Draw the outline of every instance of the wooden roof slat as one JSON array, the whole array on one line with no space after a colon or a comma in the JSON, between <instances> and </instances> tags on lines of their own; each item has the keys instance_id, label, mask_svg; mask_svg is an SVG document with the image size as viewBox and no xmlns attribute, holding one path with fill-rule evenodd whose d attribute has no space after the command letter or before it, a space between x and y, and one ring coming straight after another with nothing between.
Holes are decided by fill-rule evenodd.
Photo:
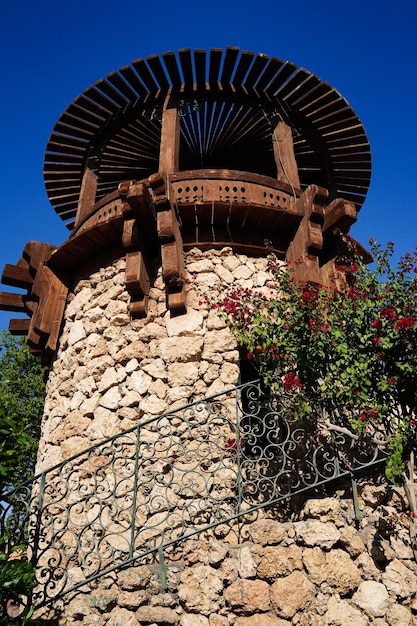
<instances>
[{"instance_id":1,"label":"wooden roof slat","mask_svg":"<svg viewBox=\"0 0 417 626\"><path fill-rule=\"evenodd\" d=\"M108 112L105 115L100 107L89 100L82 96L80 96L73 101L72 105L74 108L78 117L97 124L97 128L100 128L107 120L109 115Z\"/></svg>"},{"instance_id":2,"label":"wooden roof slat","mask_svg":"<svg viewBox=\"0 0 417 626\"><path fill-rule=\"evenodd\" d=\"M267 95L272 96L276 93L277 89L285 83L285 82L292 74L297 68L297 66L290 62L286 61L282 67L277 73L268 86L264 90Z\"/></svg>"},{"instance_id":3,"label":"wooden roof slat","mask_svg":"<svg viewBox=\"0 0 417 626\"><path fill-rule=\"evenodd\" d=\"M320 83L320 81L316 75L310 74L303 82L298 85L287 95L286 99L287 103L291 104L292 106L297 107L298 103L307 97L311 97L311 95Z\"/></svg>"},{"instance_id":4,"label":"wooden roof slat","mask_svg":"<svg viewBox=\"0 0 417 626\"><path fill-rule=\"evenodd\" d=\"M162 65L159 55L149 55L151 56L146 57L146 62L149 66L153 74L158 82L161 89L166 91L170 85L164 68Z\"/></svg>"},{"instance_id":5,"label":"wooden roof slat","mask_svg":"<svg viewBox=\"0 0 417 626\"><path fill-rule=\"evenodd\" d=\"M100 127L100 121L95 117L88 115L84 117L80 117L83 113L80 108L75 106L73 102L67 109L59 118L59 122L61 122L77 129L84 130L90 133L95 133Z\"/></svg>"},{"instance_id":6,"label":"wooden roof slat","mask_svg":"<svg viewBox=\"0 0 417 626\"><path fill-rule=\"evenodd\" d=\"M197 88L203 88L206 83L206 50L194 50L194 63L196 75Z\"/></svg>"},{"instance_id":7,"label":"wooden roof slat","mask_svg":"<svg viewBox=\"0 0 417 626\"><path fill-rule=\"evenodd\" d=\"M140 79L143 83L150 93L155 93L159 90L158 86L153 77L147 65L143 59L139 59L132 62L132 64L138 75Z\"/></svg>"},{"instance_id":8,"label":"wooden roof slat","mask_svg":"<svg viewBox=\"0 0 417 626\"><path fill-rule=\"evenodd\" d=\"M106 119L119 110L119 108L116 103L109 100L106 96L93 86L91 86L83 93L85 105L88 103L89 110L95 110Z\"/></svg>"},{"instance_id":9,"label":"wooden roof slat","mask_svg":"<svg viewBox=\"0 0 417 626\"><path fill-rule=\"evenodd\" d=\"M224 59L222 71L220 79L220 83L223 85L229 85L234 71L236 62L239 52L239 48L235 47L227 47Z\"/></svg>"},{"instance_id":10,"label":"wooden roof slat","mask_svg":"<svg viewBox=\"0 0 417 626\"><path fill-rule=\"evenodd\" d=\"M71 124L66 123L61 119L55 124L54 130L57 134L61 134L84 140L89 141L94 134L93 130L89 128L85 128L75 127Z\"/></svg>"},{"instance_id":11,"label":"wooden roof slat","mask_svg":"<svg viewBox=\"0 0 417 626\"><path fill-rule=\"evenodd\" d=\"M235 73L233 79L233 85L238 89L240 88L243 80L247 73L249 68L252 63L255 56L254 52L247 51L243 51L240 56L237 63Z\"/></svg>"},{"instance_id":12,"label":"wooden roof slat","mask_svg":"<svg viewBox=\"0 0 417 626\"><path fill-rule=\"evenodd\" d=\"M162 54L162 57L166 66L171 83L173 87L179 87L181 84L181 78L178 67L177 59L174 52L167 52Z\"/></svg>"},{"instance_id":13,"label":"wooden roof slat","mask_svg":"<svg viewBox=\"0 0 417 626\"><path fill-rule=\"evenodd\" d=\"M78 138L61 133L53 132L50 137L48 145L52 145L72 147L76 150L85 150L87 145L89 144L88 140L84 139Z\"/></svg>"},{"instance_id":14,"label":"wooden roof slat","mask_svg":"<svg viewBox=\"0 0 417 626\"><path fill-rule=\"evenodd\" d=\"M254 86L257 92L259 93L263 92L273 78L282 67L285 62L273 56L269 61L264 70L262 74Z\"/></svg>"},{"instance_id":15,"label":"wooden roof slat","mask_svg":"<svg viewBox=\"0 0 417 626\"><path fill-rule=\"evenodd\" d=\"M183 76L184 78L184 85L187 87L192 87L194 82L191 52L189 48L181 49L178 53Z\"/></svg>"},{"instance_id":16,"label":"wooden roof slat","mask_svg":"<svg viewBox=\"0 0 417 626\"><path fill-rule=\"evenodd\" d=\"M223 52L222 49L216 48L212 48L210 51L209 76L209 81L210 85L217 85L219 78L219 74Z\"/></svg>"},{"instance_id":17,"label":"wooden roof slat","mask_svg":"<svg viewBox=\"0 0 417 626\"><path fill-rule=\"evenodd\" d=\"M126 110L132 101L135 101L136 95L133 91L115 71L115 80L113 84L107 80L97 81L95 84L98 89L113 99L118 105L120 110Z\"/></svg>"},{"instance_id":18,"label":"wooden roof slat","mask_svg":"<svg viewBox=\"0 0 417 626\"><path fill-rule=\"evenodd\" d=\"M128 87L121 77L117 72L113 72L113 75L109 81L109 77L95 83L95 86L118 103L120 108L125 108L135 95L132 89Z\"/></svg>"},{"instance_id":19,"label":"wooden roof slat","mask_svg":"<svg viewBox=\"0 0 417 626\"><path fill-rule=\"evenodd\" d=\"M269 60L269 56L262 54L258 54L255 58L251 67L244 81L243 86L246 88L253 88L255 84L258 80L262 71Z\"/></svg>"},{"instance_id":20,"label":"wooden roof slat","mask_svg":"<svg viewBox=\"0 0 417 626\"><path fill-rule=\"evenodd\" d=\"M309 74L305 69L299 68L291 76L285 84L277 91L276 96L277 97L284 100L296 89L302 84Z\"/></svg>"},{"instance_id":21,"label":"wooden roof slat","mask_svg":"<svg viewBox=\"0 0 417 626\"><path fill-rule=\"evenodd\" d=\"M121 67L118 71L130 89L141 98L146 98L148 91L139 78L136 72L129 64L125 66Z\"/></svg>"},{"instance_id":22,"label":"wooden roof slat","mask_svg":"<svg viewBox=\"0 0 417 626\"><path fill-rule=\"evenodd\" d=\"M45 163L56 163L72 165L73 164L77 164L81 165L82 161L82 156L78 155L74 155L62 154L47 151L45 157Z\"/></svg>"}]
</instances>

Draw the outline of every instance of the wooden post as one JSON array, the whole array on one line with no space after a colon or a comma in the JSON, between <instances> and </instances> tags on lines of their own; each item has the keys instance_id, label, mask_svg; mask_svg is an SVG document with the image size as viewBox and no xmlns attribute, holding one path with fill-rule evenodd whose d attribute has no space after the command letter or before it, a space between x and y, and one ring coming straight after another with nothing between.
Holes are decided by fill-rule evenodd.
<instances>
[{"instance_id":1,"label":"wooden post","mask_svg":"<svg viewBox=\"0 0 417 626\"><path fill-rule=\"evenodd\" d=\"M75 228L79 225L89 208L95 204L98 178L96 174L91 168L87 166L84 171L78 204L76 217Z\"/></svg>"},{"instance_id":2,"label":"wooden post","mask_svg":"<svg viewBox=\"0 0 417 626\"><path fill-rule=\"evenodd\" d=\"M277 179L290 185L294 188L300 189L300 183L297 164L294 153L294 148L291 127L280 120L273 132L273 147L275 160L277 168Z\"/></svg>"},{"instance_id":3,"label":"wooden post","mask_svg":"<svg viewBox=\"0 0 417 626\"><path fill-rule=\"evenodd\" d=\"M169 95L165 101L163 110L160 148L159 159L159 172L166 174L172 174L178 171L179 165L179 153L180 131L180 119L177 112L177 106Z\"/></svg>"}]
</instances>

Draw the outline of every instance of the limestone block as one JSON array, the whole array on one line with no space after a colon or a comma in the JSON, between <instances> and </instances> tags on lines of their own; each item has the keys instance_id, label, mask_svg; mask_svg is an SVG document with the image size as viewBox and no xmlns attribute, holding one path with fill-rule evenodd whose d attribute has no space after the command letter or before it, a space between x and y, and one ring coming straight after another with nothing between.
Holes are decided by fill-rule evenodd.
<instances>
[{"instance_id":1,"label":"limestone block","mask_svg":"<svg viewBox=\"0 0 417 626\"><path fill-rule=\"evenodd\" d=\"M122 590L130 591L134 591L140 589L145 589L150 581L152 574L151 570L146 566L139 566L137 567L132 567L126 570L121 570L118 574L118 584Z\"/></svg>"},{"instance_id":2,"label":"limestone block","mask_svg":"<svg viewBox=\"0 0 417 626\"><path fill-rule=\"evenodd\" d=\"M284 618L292 618L296 612L302 608L304 611L310 607L314 599L315 593L315 587L302 571L296 571L286 577L281 578L274 582L271 588L271 602L278 616Z\"/></svg>"},{"instance_id":3,"label":"limestone block","mask_svg":"<svg viewBox=\"0 0 417 626\"><path fill-rule=\"evenodd\" d=\"M208 314L207 320L206 325L207 323L207 330L218 330L226 328L226 323L224 319L220 318L216 311L214 310L210 310Z\"/></svg>"},{"instance_id":4,"label":"limestone block","mask_svg":"<svg viewBox=\"0 0 417 626\"><path fill-rule=\"evenodd\" d=\"M209 626L209 619L205 616L194 614L182 614L180 621L180 626Z\"/></svg>"},{"instance_id":5,"label":"limestone block","mask_svg":"<svg viewBox=\"0 0 417 626\"><path fill-rule=\"evenodd\" d=\"M389 598L387 590L383 584L373 581L363 581L352 598L352 602L362 609L368 614L374 617L380 617L384 616L389 605Z\"/></svg>"},{"instance_id":6,"label":"limestone block","mask_svg":"<svg viewBox=\"0 0 417 626\"><path fill-rule=\"evenodd\" d=\"M141 410L145 414L155 415L159 415L167 411L169 407L167 403L163 400L155 396L150 396L141 400L140 405L139 404Z\"/></svg>"},{"instance_id":7,"label":"limestone block","mask_svg":"<svg viewBox=\"0 0 417 626\"><path fill-rule=\"evenodd\" d=\"M236 349L237 345L236 339L227 328L219 331L208 331L204 336L204 347L202 357L205 360L216 363L222 363L222 356L224 352Z\"/></svg>"},{"instance_id":8,"label":"limestone block","mask_svg":"<svg viewBox=\"0 0 417 626\"><path fill-rule=\"evenodd\" d=\"M187 271L191 273L198 273L211 272L215 269L212 261L205 258L198 261L196 261L187 264Z\"/></svg>"},{"instance_id":9,"label":"limestone block","mask_svg":"<svg viewBox=\"0 0 417 626\"><path fill-rule=\"evenodd\" d=\"M106 626L142 626L138 620L133 613L124 608L115 607L110 613L108 618L106 622Z\"/></svg>"},{"instance_id":10,"label":"limestone block","mask_svg":"<svg viewBox=\"0 0 417 626\"><path fill-rule=\"evenodd\" d=\"M79 435L68 438L61 442L61 450L63 459L67 459L88 448L91 442L84 436ZM48 458L50 454L50 447L48 450ZM47 466L51 466L50 462Z\"/></svg>"},{"instance_id":11,"label":"limestone block","mask_svg":"<svg viewBox=\"0 0 417 626\"><path fill-rule=\"evenodd\" d=\"M111 410L116 410L120 404L121 400L121 395L118 387L112 387L105 392L105 394L100 398L99 405Z\"/></svg>"},{"instance_id":12,"label":"limestone block","mask_svg":"<svg viewBox=\"0 0 417 626\"><path fill-rule=\"evenodd\" d=\"M326 563L326 556L322 549L318 547L312 548L305 548L303 552L303 559L304 565L308 573L310 579L316 584L320 584L324 582L327 576Z\"/></svg>"},{"instance_id":13,"label":"limestone block","mask_svg":"<svg viewBox=\"0 0 417 626\"><path fill-rule=\"evenodd\" d=\"M289 626L290 622L277 617L265 614L255 614L248 617L240 617L235 621L235 626Z\"/></svg>"},{"instance_id":14,"label":"limestone block","mask_svg":"<svg viewBox=\"0 0 417 626\"><path fill-rule=\"evenodd\" d=\"M262 579L273 580L280 576L284 576L289 574L295 570L301 570L303 565L302 560L302 550L299 546L293 545L287 546L269 547L265 549L264 555L261 560L258 567L258 574Z\"/></svg>"},{"instance_id":15,"label":"limestone block","mask_svg":"<svg viewBox=\"0 0 417 626\"><path fill-rule=\"evenodd\" d=\"M246 280L251 278L253 271L248 265L240 264L240 265L236 267L233 271L233 275L234 279L239 280Z\"/></svg>"},{"instance_id":16,"label":"limestone block","mask_svg":"<svg viewBox=\"0 0 417 626\"><path fill-rule=\"evenodd\" d=\"M131 376L128 385L129 389L134 391L141 395L141 396L146 394L152 382L152 377L143 371L139 370L140 371L134 371Z\"/></svg>"},{"instance_id":17,"label":"limestone block","mask_svg":"<svg viewBox=\"0 0 417 626\"><path fill-rule=\"evenodd\" d=\"M86 334L82 320L76 320L73 325L69 333L68 340L68 346L72 346L85 338Z\"/></svg>"},{"instance_id":18,"label":"limestone block","mask_svg":"<svg viewBox=\"0 0 417 626\"><path fill-rule=\"evenodd\" d=\"M159 350L160 355L165 362L171 363L176 361L181 362L197 361L200 360L203 346L203 337L174 336L160 341Z\"/></svg>"},{"instance_id":19,"label":"limestone block","mask_svg":"<svg viewBox=\"0 0 417 626\"><path fill-rule=\"evenodd\" d=\"M252 524L250 528L250 533L252 540L255 544L268 545L272 545L280 543L288 537L288 531L292 528L292 524L288 522L283 523L270 519L260 519Z\"/></svg>"},{"instance_id":20,"label":"limestone block","mask_svg":"<svg viewBox=\"0 0 417 626\"><path fill-rule=\"evenodd\" d=\"M142 369L154 378L165 380L167 379L167 372L165 364L163 360L159 358L160 359L155 359L151 361L151 362L147 364L142 366Z\"/></svg>"},{"instance_id":21,"label":"limestone block","mask_svg":"<svg viewBox=\"0 0 417 626\"><path fill-rule=\"evenodd\" d=\"M389 626L415 626L416 622L410 609L402 605L398 604L391 603L389 607L385 616Z\"/></svg>"},{"instance_id":22,"label":"limestone block","mask_svg":"<svg viewBox=\"0 0 417 626\"><path fill-rule=\"evenodd\" d=\"M131 610L135 610L139 607L147 603L147 596L145 590L140 590L138 591L123 591L119 593L117 598L119 606Z\"/></svg>"},{"instance_id":23,"label":"limestone block","mask_svg":"<svg viewBox=\"0 0 417 626\"><path fill-rule=\"evenodd\" d=\"M217 265L216 265L214 270L217 275L223 283L227 285L231 285L233 283L234 279L232 272L225 267L219 264Z\"/></svg>"},{"instance_id":24,"label":"limestone block","mask_svg":"<svg viewBox=\"0 0 417 626\"><path fill-rule=\"evenodd\" d=\"M191 385L198 380L199 376L198 362L189 362L187 363L180 363L172 364L168 366L168 384L175 386L187 385Z\"/></svg>"},{"instance_id":25,"label":"limestone block","mask_svg":"<svg viewBox=\"0 0 417 626\"><path fill-rule=\"evenodd\" d=\"M224 595L226 601L231 607L233 611L240 613L248 613L256 611L268 611L270 607L270 597L269 586L265 581L255 580L246 580L238 579L225 590Z\"/></svg>"},{"instance_id":26,"label":"limestone block","mask_svg":"<svg viewBox=\"0 0 417 626\"><path fill-rule=\"evenodd\" d=\"M140 340L135 340L134 342L130 343L119 351L114 356L116 363L124 364L137 359L141 360L147 356L147 349L144 343Z\"/></svg>"},{"instance_id":27,"label":"limestone block","mask_svg":"<svg viewBox=\"0 0 417 626\"><path fill-rule=\"evenodd\" d=\"M181 572L180 583L178 591L180 600L184 603L186 610L191 611L198 612L204 615L208 615L213 612L218 610L223 604L222 591L223 593L223 584L216 570L211 567L204 565L200 565Z\"/></svg>"},{"instance_id":28,"label":"limestone block","mask_svg":"<svg viewBox=\"0 0 417 626\"><path fill-rule=\"evenodd\" d=\"M164 322L166 326L166 331L169 337L178 336L195 335L195 333L202 333L204 320L203 315L199 312L187 306L187 312L183 315L172 317L168 311L164 317Z\"/></svg>"},{"instance_id":29,"label":"limestone block","mask_svg":"<svg viewBox=\"0 0 417 626\"><path fill-rule=\"evenodd\" d=\"M167 607L159 606L141 606L136 612L136 617L140 623L152 623L175 624L179 624L179 615L172 609Z\"/></svg>"},{"instance_id":30,"label":"limestone block","mask_svg":"<svg viewBox=\"0 0 417 626\"><path fill-rule=\"evenodd\" d=\"M242 579L255 577L257 569L256 564L253 559L251 551L249 545L243 545L238 552L238 569L239 575Z\"/></svg>"},{"instance_id":31,"label":"limestone block","mask_svg":"<svg viewBox=\"0 0 417 626\"><path fill-rule=\"evenodd\" d=\"M359 568L362 574L363 578L367 579L371 579L380 582L382 574L378 567L377 568L374 561L367 552L363 552L363 553L359 555L355 561L355 563Z\"/></svg>"},{"instance_id":32,"label":"limestone block","mask_svg":"<svg viewBox=\"0 0 417 626\"><path fill-rule=\"evenodd\" d=\"M117 371L114 367L110 367L105 370L100 380L97 385L100 392L105 392L119 383Z\"/></svg>"},{"instance_id":33,"label":"limestone block","mask_svg":"<svg viewBox=\"0 0 417 626\"><path fill-rule=\"evenodd\" d=\"M350 526L345 526L340 529L340 543L347 551L352 557L356 557L360 555L365 549L365 545L362 539L359 534L354 527Z\"/></svg>"},{"instance_id":34,"label":"limestone block","mask_svg":"<svg viewBox=\"0 0 417 626\"><path fill-rule=\"evenodd\" d=\"M143 327L138 333L138 337L143 341L150 341L153 339L159 339L167 336L166 330L159 324L155 322L150 322Z\"/></svg>"},{"instance_id":35,"label":"limestone block","mask_svg":"<svg viewBox=\"0 0 417 626\"><path fill-rule=\"evenodd\" d=\"M86 398L81 404L79 408L79 412L84 416L89 417L93 415L95 411L98 406L101 396L100 392L95 392L90 398Z\"/></svg>"},{"instance_id":36,"label":"limestone block","mask_svg":"<svg viewBox=\"0 0 417 626\"><path fill-rule=\"evenodd\" d=\"M293 523L296 534L297 541L309 547L318 546L329 550L334 544L338 542L340 538L340 534L335 525L329 522L322 522L314 520Z\"/></svg>"},{"instance_id":37,"label":"limestone block","mask_svg":"<svg viewBox=\"0 0 417 626\"><path fill-rule=\"evenodd\" d=\"M86 433L91 440L96 442L112 436L118 433L117 422L115 418L114 412L102 406L98 406L94 414L94 419L92 419Z\"/></svg>"},{"instance_id":38,"label":"limestone block","mask_svg":"<svg viewBox=\"0 0 417 626\"><path fill-rule=\"evenodd\" d=\"M334 597L331 597L328 604L328 609L324 616L324 623L328 626L368 626L370 622L367 616L363 615L360 610L351 605L348 601L342 600L341 601Z\"/></svg>"},{"instance_id":39,"label":"limestone block","mask_svg":"<svg viewBox=\"0 0 417 626\"><path fill-rule=\"evenodd\" d=\"M130 390L132 391L129 391L122 397L121 404L122 407L137 407L141 398L140 394L136 391L134 390Z\"/></svg>"},{"instance_id":40,"label":"limestone block","mask_svg":"<svg viewBox=\"0 0 417 626\"><path fill-rule=\"evenodd\" d=\"M397 559L394 559L387 567L381 578L388 591L398 597L403 599L408 598L416 593L417 587L417 578L415 574Z\"/></svg>"},{"instance_id":41,"label":"limestone block","mask_svg":"<svg viewBox=\"0 0 417 626\"><path fill-rule=\"evenodd\" d=\"M317 518L324 522L331 521L333 522L340 521L341 511L340 502L334 498L324 498L322 499L311 499L307 501L304 507L304 511L305 517L313 518Z\"/></svg>"},{"instance_id":42,"label":"limestone block","mask_svg":"<svg viewBox=\"0 0 417 626\"><path fill-rule=\"evenodd\" d=\"M342 595L345 595L357 589L361 581L361 575L359 570L345 551L338 549L334 549L326 554L326 561L327 583L331 586L333 590Z\"/></svg>"}]
</instances>

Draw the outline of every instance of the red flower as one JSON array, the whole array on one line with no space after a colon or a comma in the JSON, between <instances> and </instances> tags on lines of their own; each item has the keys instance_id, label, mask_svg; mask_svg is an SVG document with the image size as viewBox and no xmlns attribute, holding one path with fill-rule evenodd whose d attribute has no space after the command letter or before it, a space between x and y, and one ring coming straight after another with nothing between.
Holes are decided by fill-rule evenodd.
<instances>
[{"instance_id":1,"label":"red flower","mask_svg":"<svg viewBox=\"0 0 417 626\"><path fill-rule=\"evenodd\" d=\"M284 387L286 391L291 391L294 387L301 388L301 383L298 379L293 372L290 372L286 374L285 373L283 381Z\"/></svg>"},{"instance_id":2,"label":"red flower","mask_svg":"<svg viewBox=\"0 0 417 626\"><path fill-rule=\"evenodd\" d=\"M361 413L359 417L360 421L364 422L365 420L366 422L368 415L367 417L366 413Z\"/></svg>"},{"instance_id":3,"label":"red flower","mask_svg":"<svg viewBox=\"0 0 417 626\"><path fill-rule=\"evenodd\" d=\"M400 330L408 328L413 328L414 326L414 321L411 317L407 316L409 317L402 318L398 320L394 327L395 329Z\"/></svg>"},{"instance_id":4,"label":"red flower","mask_svg":"<svg viewBox=\"0 0 417 626\"><path fill-rule=\"evenodd\" d=\"M391 319L396 319L396 314L394 309L390 307L385 307L381 309L381 316L384 317Z\"/></svg>"},{"instance_id":5,"label":"red flower","mask_svg":"<svg viewBox=\"0 0 417 626\"><path fill-rule=\"evenodd\" d=\"M378 320L374 320L371 325L374 328L381 329L382 327L382 320L380 319L376 319Z\"/></svg>"}]
</instances>

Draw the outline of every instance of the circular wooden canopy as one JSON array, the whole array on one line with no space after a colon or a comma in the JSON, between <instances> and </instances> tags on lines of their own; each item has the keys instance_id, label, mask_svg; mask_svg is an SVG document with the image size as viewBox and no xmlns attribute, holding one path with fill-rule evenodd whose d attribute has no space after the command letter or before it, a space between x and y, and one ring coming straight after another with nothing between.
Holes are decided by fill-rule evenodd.
<instances>
[{"instance_id":1,"label":"circular wooden canopy","mask_svg":"<svg viewBox=\"0 0 417 626\"><path fill-rule=\"evenodd\" d=\"M181 118L180 170L201 169L232 169L272 176L276 175L271 136L276 123L281 119L291 126L301 187L316 184L329 190L330 198L343 197L360 209L370 184L371 166L370 146L361 122L347 102L339 92L310 72L287 61L230 47L227 49L195 50L185 49L137 60L108 75L87 89L70 104L58 120L49 139L45 156L44 175L47 192L53 207L69 228L73 227L84 169L88 164L98 175L97 201L116 190L121 181L144 179L158 170L162 109L168 94L176 100L178 114Z\"/></svg>"}]
</instances>

